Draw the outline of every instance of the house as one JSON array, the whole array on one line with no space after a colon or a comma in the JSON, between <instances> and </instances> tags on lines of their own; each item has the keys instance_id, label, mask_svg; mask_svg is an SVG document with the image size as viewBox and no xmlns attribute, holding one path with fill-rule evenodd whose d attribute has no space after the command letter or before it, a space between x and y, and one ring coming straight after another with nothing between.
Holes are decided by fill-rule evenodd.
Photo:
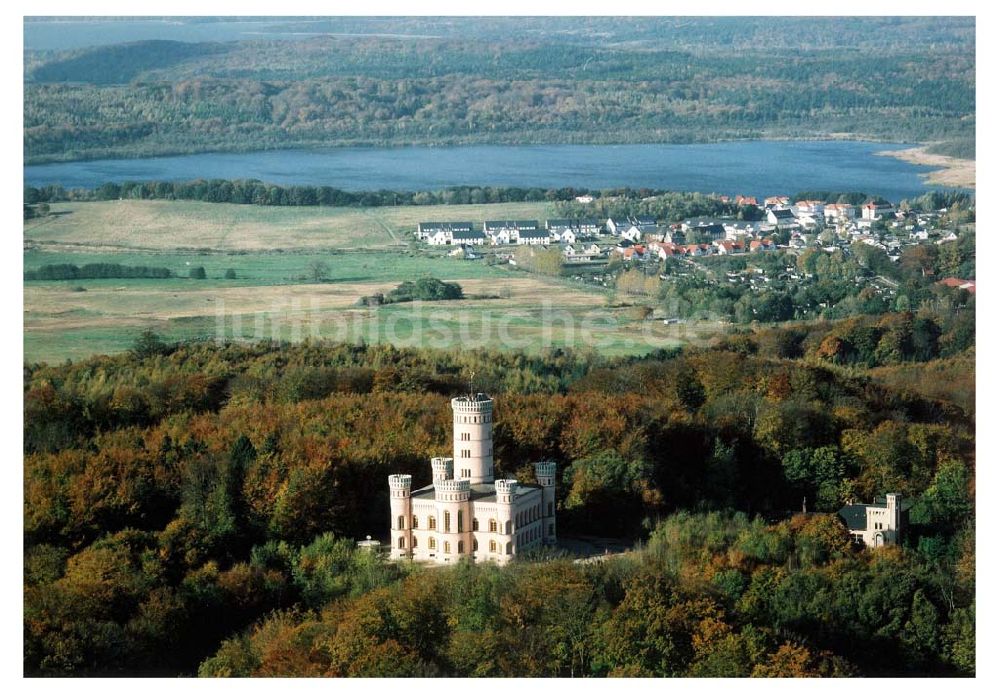
<instances>
[{"instance_id":1,"label":"house","mask_svg":"<svg viewBox=\"0 0 1000 695\"><path fill-rule=\"evenodd\" d=\"M823 217L822 215L807 214L800 214L797 218L797 222L800 228L806 231L811 231L816 229L822 225Z\"/></svg>"},{"instance_id":2,"label":"house","mask_svg":"<svg viewBox=\"0 0 1000 695\"><path fill-rule=\"evenodd\" d=\"M443 234L438 238L446 240L439 243L450 243L454 232L471 232L474 225L470 222L422 222L417 224L417 230L415 234L418 239L430 243L430 239L436 235Z\"/></svg>"},{"instance_id":3,"label":"house","mask_svg":"<svg viewBox=\"0 0 1000 695\"><path fill-rule=\"evenodd\" d=\"M765 251L769 251L775 248L774 242L770 239L755 239L750 242L749 246L749 250L751 253Z\"/></svg>"},{"instance_id":4,"label":"house","mask_svg":"<svg viewBox=\"0 0 1000 695\"><path fill-rule=\"evenodd\" d=\"M534 220L504 220L500 221L494 220L484 222L483 229L484 233L491 234L506 230L513 232L531 231L535 231L539 229L538 222Z\"/></svg>"},{"instance_id":5,"label":"house","mask_svg":"<svg viewBox=\"0 0 1000 695\"><path fill-rule=\"evenodd\" d=\"M653 228L657 226L655 217L650 216L637 216L630 219L631 223L643 231Z\"/></svg>"},{"instance_id":6,"label":"house","mask_svg":"<svg viewBox=\"0 0 1000 695\"><path fill-rule=\"evenodd\" d=\"M713 241L725 238L726 234L726 230L724 221L704 219L695 219L682 221L681 228L684 232L693 232L708 237L710 241Z\"/></svg>"},{"instance_id":7,"label":"house","mask_svg":"<svg viewBox=\"0 0 1000 695\"><path fill-rule=\"evenodd\" d=\"M568 244L563 247L562 251L564 258L568 262L572 262L579 263L592 261L596 257L602 256L600 248L596 244L592 244L578 248L571 244Z\"/></svg>"},{"instance_id":8,"label":"house","mask_svg":"<svg viewBox=\"0 0 1000 695\"><path fill-rule=\"evenodd\" d=\"M640 241L643 237L643 233L638 226L633 224L626 227L619 227L619 232L618 234L621 238L630 240L634 243Z\"/></svg>"},{"instance_id":9,"label":"house","mask_svg":"<svg viewBox=\"0 0 1000 695\"><path fill-rule=\"evenodd\" d=\"M505 245L513 243L516 239L517 230L502 229L497 231L489 233L492 245Z\"/></svg>"},{"instance_id":10,"label":"house","mask_svg":"<svg viewBox=\"0 0 1000 695\"><path fill-rule=\"evenodd\" d=\"M975 288L976 284L974 280L967 280L954 277L949 277L939 280L937 284L953 288L962 289L966 290L971 294L975 294Z\"/></svg>"},{"instance_id":11,"label":"house","mask_svg":"<svg viewBox=\"0 0 1000 695\"><path fill-rule=\"evenodd\" d=\"M765 198L764 206L768 208L773 207L783 207L788 205L790 200L789 196L772 196Z\"/></svg>"},{"instance_id":12,"label":"house","mask_svg":"<svg viewBox=\"0 0 1000 695\"><path fill-rule=\"evenodd\" d=\"M612 235L619 235L619 229L627 229L631 224L630 220L626 218L607 218L605 225L608 231Z\"/></svg>"},{"instance_id":13,"label":"house","mask_svg":"<svg viewBox=\"0 0 1000 695\"><path fill-rule=\"evenodd\" d=\"M476 230L471 230L467 231L453 231L451 242L452 244L481 245L485 244L486 240L486 236L483 232Z\"/></svg>"},{"instance_id":14,"label":"house","mask_svg":"<svg viewBox=\"0 0 1000 695\"><path fill-rule=\"evenodd\" d=\"M749 206L758 207L759 204L756 197L751 196L747 196L737 195L735 199L735 204L738 206Z\"/></svg>"},{"instance_id":15,"label":"house","mask_svg":"<svg viewBox=\"0 0 1000 695\"><path fill-rule=\"evenodd\" d=\"M793 227L797 224L795 216L790 208L770 208L767 212L767 221L780 229L785 229Z\"/></svg>"},{"instance_id":16,"label":"house","mask_svg":"<svg viewBox=\"0 0 1000 695\"><path fill-rule=\"evenodd\" d=\"M550 234L544 230L526 230L518 232L516 242L519 245L546 245L551 242Z\"/></svg>"},{"instance_id":17,"label":"house","mask_svg":"<svg viewBox=\"0 0 1000 695\"><path fill-rule=\"evenodd\" d=\"M646 259L646 248L641 245L634 245L629 247L620 249L624 261L641 261ZM615 250L619 250L617 246Z\"/></svg>"},{"instance_id":18,"label":"house","mask_svg":"<svg viewBox=\"0 0 1000 695\"><path fill-rule=\"evenodd\" d=\"M730 255L744 253L745 249L745 245L741 242L728 240L718 240L713 242L713 246L715 247L715 253L719 255Z\"/></svg>"},{"instance_id":19,"label":"house","mask_svg":"<svg viewBox=\"0 0 1000 695\"><path fill-rule=\"evenodd\" d=\"M546 219L545 227L550 233L555 232L560 233L563 231L576 228L574 221L567 219L556 218L558 219Z\"/></svg>"},{"instance_id":20,"label":"house","mask_svg":"<svg viewBox=\"0 0 1000 695\"><path fill-rule=\"evenodd\" d=\"M894 210L893 206L887 203L881 203L869 202L862 206L862 219L874 221L893 214Z\"/></svg>"},{"instance_id":21,"label":"house","mask_svg":"<svg viewBox=\"0 0 1000 695\"><path fill-rule=\"evenodd\" d=\"M594 197L590 195L583 195L575 197L575 201L578 203L585 204L589 204L594 201Z\"/></svg>"},{"instance_id":22,"label":"house","mask_svg":"<svg viewBox=\"0 0 1000 695\"><path fill-rule=\"evenodd\" d=\"M856 215L856 210L855 206L844 203L832 203L824 206L823 211L823 215L827 220L836 221L840 221L854 219Z\"/></svg>"},{"instance_id":23,"label":"house","mask_svg":"<svg viewBox=\"0 0 1000 695\"><path fill-rule=\"evenodd\" d=\"M825 211L825 204L823 201L811 200L801 200L795 202L793 209L794 214L798 216L823 216Z\"/></svg>"},{"instance_id":24,"label":"house","mask_svg":"<svg viewBox=\"0 0 1000 695\"><path fill-rule=\"evenodd\" d=\"M853 540L856 544L874 548L899 544L906 527L908 514L902 507L902 497L897 493L889 493L881 500L876 498L872 504L847 504L838 511L838 515L847 526Z\"/></svg>"}]
</instances>

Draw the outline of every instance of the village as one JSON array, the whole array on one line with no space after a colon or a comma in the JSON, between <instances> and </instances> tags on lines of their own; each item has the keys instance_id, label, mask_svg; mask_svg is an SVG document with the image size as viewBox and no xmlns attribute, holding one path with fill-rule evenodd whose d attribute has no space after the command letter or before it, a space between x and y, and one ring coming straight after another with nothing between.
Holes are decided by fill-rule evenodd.
<instances>
[{"instance_id":1,"label":"village","mask_svg":"<svg viewBox=\"0 0 1000 695\"><path fill-rule=\"evenodd\" d=\"M854 243L861 242L884 250L892 261L898 260L903 247L932 239L939 218L948 211L918 212L898 208L886 202L869 202L859 206L813 200L790 202L787 196L768 197L761 203L754 197L737 196L733 201L738 206L754 206L763 213L759 222L722 218L696 218L670 224L661 223L651 216L633 216L605 219L547 219L543 225L536 220L487 220L480 226L471 222L422 222L417 225L416 238L430 246L455 246L462 250L453 252L457 256L475 257L475 247L535 246L559 245L566 263L583 263L618 254L627 261L751 253L779 250L800 250L811 246L830 251L849 248ZM939 243L957 239L952 232L935 239Z\"/></svg>"}]
</instances>

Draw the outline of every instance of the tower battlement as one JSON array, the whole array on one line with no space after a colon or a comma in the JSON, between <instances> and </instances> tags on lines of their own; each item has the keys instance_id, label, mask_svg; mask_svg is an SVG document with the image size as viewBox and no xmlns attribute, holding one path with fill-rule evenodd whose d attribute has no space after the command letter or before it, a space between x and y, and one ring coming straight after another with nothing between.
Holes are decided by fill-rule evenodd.
<instances>
[{"instance_id":1,"label":"tower battlement","mask_svg":"<svg viewBox=\"0 0 1000 695\"><path fill-rule=\"evenodd\" d=\"M555 484L556 464L551 461L534 462L535 475L540 485L546 486Z\"/></svg>"},{"instance_id":2,"label":"tower battlement","mask_svg":"<svg viewBox=\"0 0 1000 695\"><path fill-rule=\"evenodd\" d=\"M436 485L440 481L450 480L454 478L454 466L453 459L448 457L435 457L431 459L432 469L432 475L433 481Z\"/></svg>"},{"instance_id":3,"label":"tower battlement","mask_svg":"<svg viewBox=\"0 0 1000 695\"><path fill-rule=\"evenodd\" d=\"M412 476L408 474L395 474L388 476L388 482L392 496L409 496L412 486Z\"/></svg>"},{"instance_id":4,"label":"tower battlement","mask_svg":"<svg viewBox=\"0 0 1000 695\"><path fill-rule=\"evenodd\" d=\"M488 396L481 393L473 395L453 398L451 402L453 411L465 413L477 413L492 412L493 406L493 400Z\"/></svg>"},{"instance_id":5,"label":"tower battlement","mask_svg":"<svg viewBox=\"0 0 1000 695\"><path fill-rule=\"evenodd\" d=\"M512 499L515 494L518 487L518 481L515 479L503 479L495 481L495 489L498 503L505 504L510 504Z\"/></svg>"},{"instance_id":6,"label":"tower battlement","mask_svg":"<svg viewBox=\"0 0 1000 695\"><path fill-rule=\"evenodd\" d=\"M471 484L469 480L443 480L434 482L435 498L438 501L450 501L452 502L468 500L471 492Z\"/></svg>"}]
</instances>

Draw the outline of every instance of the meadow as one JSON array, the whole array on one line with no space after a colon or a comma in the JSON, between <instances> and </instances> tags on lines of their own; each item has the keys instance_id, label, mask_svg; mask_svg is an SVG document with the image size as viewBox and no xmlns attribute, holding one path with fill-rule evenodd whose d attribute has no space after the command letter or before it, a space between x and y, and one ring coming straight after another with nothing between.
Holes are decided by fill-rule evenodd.
<instances>
[{"instance_id":1,"label":"meadow","mask_svg":"<svg viewBox=\"0 0 1000 695\"><path fill-rule=\"evenodd\" d=\"M25 222L24 268L28 270L51 264L112 263L166 267L176 276L168 279L107 279L24 282L24 360L53 362L127 350L140 332L151 328L169 340L270 339L297 341L312 338L430 347L475 346L521 349L532 352L561 347L589 348L604 354L635 354L688 342L703 343L721 329L718 324L673 326L642 319L610 293L571 280L530 274L510 266L450 258L446 249L431 249L409 243L417 221L436 219L546 218L546 203L362 209L314 208L267 208L221 204L157 201L53 204L50 217ZM466 300L363 307L358 299L391 289L403 280L429 276L462 284ZM206 279L190 279L190 270L205 267ZM324 267L322 281L313 272L320 262Z\"/></svg>"},{"instance_id":2,"label":"meadow","mask_svg":"<svg viewBox=\"0 0 1000 695\"><path fill-rule=\"evenodd\" d=\"M54 203L47 217L25 221L24 241L46 248L55 247L71 250L164 252L189 251L241 252L370 249L406 246L418 222L442 220L481 222L487 219L544 219L555 215L554 205L547 203L508 203L477 205L441 205L362 208L314 207L272 207L187 201L136 200Z\"/></svg>"}]
</instances>

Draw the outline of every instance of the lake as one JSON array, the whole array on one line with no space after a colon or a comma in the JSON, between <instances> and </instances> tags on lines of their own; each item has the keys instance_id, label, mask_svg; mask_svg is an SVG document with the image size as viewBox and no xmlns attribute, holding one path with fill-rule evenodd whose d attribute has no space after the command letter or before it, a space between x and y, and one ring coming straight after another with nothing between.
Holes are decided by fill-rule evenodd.
<instances>
[{"instance_id":1,"label":"lake","mask_svg":"<svg viewBox=\"0 0 1000 695\"><path fill-rule=\"evenodd\" d=\"M878 152L907 148L913 145L844 141L745 141L707 144L485 146L370 148L359 147L238 153L214 153L135 159L100 160L24 166L25 186L57 185L92 188L107 182L164 180L191 180L199 178L256 179L275 184L327 185L345 190L435 190L457 185L477 185L552 188L572 186L593 189L628 187L754 195L790 194L808 190L857 191L880 195L892 201L916 196L931 189L920 176L931 168L907 163L893 157L877 156Z\"/></svg>"}]
</instances>

